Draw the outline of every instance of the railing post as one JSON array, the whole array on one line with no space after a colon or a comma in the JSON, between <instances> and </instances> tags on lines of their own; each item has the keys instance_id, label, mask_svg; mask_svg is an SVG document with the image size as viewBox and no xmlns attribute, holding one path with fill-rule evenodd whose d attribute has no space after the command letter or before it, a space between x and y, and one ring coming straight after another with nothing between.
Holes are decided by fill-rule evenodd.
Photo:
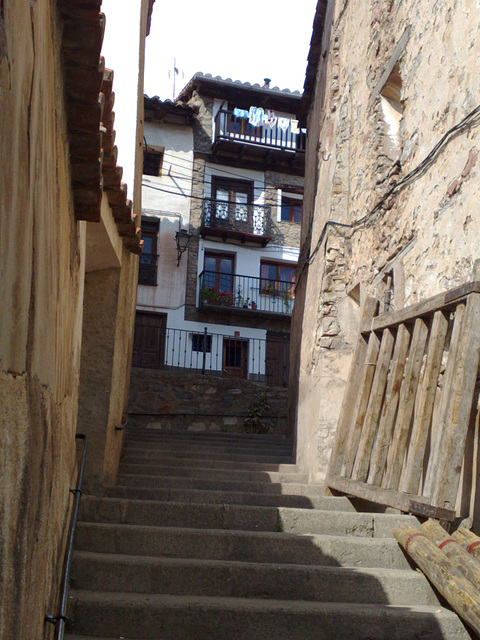
<instances>
[{"instance_id":1,"label":"railing post","mask_svg":"<svg viewBox=\"0 0 480 640\"><path fill-rule=\"evenodd\" d=\"M208 336L208 332L207 327L204 328L203 345L203 352L202 371L202 375L204 375L205 374L206 364L207 342Z\"/></svg>"},{"instance_id":2,"label":"railing post","mask_svg":"<svg viewBox=\"0 0 480 640\"><path fill-rule=\"evenodd\" d=\"M287 385L287 337L285 333L283 336L283 386L286 387Z\"/></svg>"}]
</instances>

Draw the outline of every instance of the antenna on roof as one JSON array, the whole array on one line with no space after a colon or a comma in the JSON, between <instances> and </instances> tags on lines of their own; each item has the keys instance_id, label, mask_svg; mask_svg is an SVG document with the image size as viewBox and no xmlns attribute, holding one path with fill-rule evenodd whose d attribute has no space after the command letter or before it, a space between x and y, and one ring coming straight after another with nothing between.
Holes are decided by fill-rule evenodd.
<instances>
[{"instance_id":1,"label":"antenna on roof","mask_svg":"<svg viewBox=\"0 0 480 640\"><path fill-rule=\"evenodd\" d=\"M168 73L168 77L171 78L173 77L173 101L175 101L176 95L176 78L180 73L179 69L177 66L176 62L176 58L174 58L173 63L173 71L169 71ZM181 75L181 77L184 78L184 73L182 70Z\"/></svg>"}]
</instances>

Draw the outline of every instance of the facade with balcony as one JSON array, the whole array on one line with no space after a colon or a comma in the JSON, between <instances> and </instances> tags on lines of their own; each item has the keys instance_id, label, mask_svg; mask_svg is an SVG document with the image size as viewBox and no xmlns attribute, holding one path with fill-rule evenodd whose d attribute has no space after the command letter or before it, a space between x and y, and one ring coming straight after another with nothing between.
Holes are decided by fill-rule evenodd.
<instances>
[{"instance_id":1,"label":"facade with balcony","mask_svg":"<svg viewBox=\"0 0 480 640\"><path fill-rule=\"evenodd\" d=\"M219 375L231 375L283 385L287 378L290 319L295 300L295 282L299 248L306 132L298 127L296 115L302 95L264 85L252 85L196 73L174 103L145 97L145 166L143 180L144 207L143 228L144 250L140 272L134 365L140 366L177 368L209 369ZM188 249L182 256L176 251L175 236L183 228L191 235Z\"/></svg>"}]
</instances>

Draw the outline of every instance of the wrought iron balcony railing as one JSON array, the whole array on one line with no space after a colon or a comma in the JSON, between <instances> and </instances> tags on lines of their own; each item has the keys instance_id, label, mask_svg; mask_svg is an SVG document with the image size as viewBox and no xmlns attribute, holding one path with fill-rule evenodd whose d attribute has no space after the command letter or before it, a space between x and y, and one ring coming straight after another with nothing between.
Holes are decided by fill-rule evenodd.
<instances>
[{"instance_id":1,"label":"wrought iron balcony railing","mask_svg":"<svg viewBox=\"0 0 480 640\"><path fill-rule=\"evenodd\" d=\"M290 282L257 277L208 271L203 271L199 277L199 308L214 308L218 310L234 310L243 313L261 312L271 314L291 315L294 303L294 284Z\"/></svg>"},{"instance_id":2,"label":"wrought iron balcony railing","mask_svg":"<svg viewBox=\"0 0 480 640\"><path fill-rule=\"evenodd\" d=\"M232 111L222 109L218 111L215 120L215 140L224 140L235 141L245 144L249 144L282 150L305 153L306 145L306 135L305 130L298 130L298 133L293 133L290 126L285 130L281 128L278 124L272 127L265 124L258 126L251 125L246 118L238 118L234 116Z\"/></svg>"},{"instance_id":3,"label":"wrought iron balcony railing","mask_svg":"<svg viewBox=\"0 0 480 640\"><path fill-rule=\"evenodd\" d=\"M273 385L287 386L289 359L288 354L289 338L287 334L267 339L236 336L209 332L206 327L204 332L137 324L136 330L147 329L150 344L160 345L161 353L155 368L193 370L199 373L236 378L242 378ZM151 368L152 364L134 360L133 366Z\"/></svg>"},{"instance_id":4,"label":"wrought iron balcony railing","mask_svg":"<svg viewBox=\"0 0 480 640\"><path fill-rule=\"evenodd\" d=\"M155 254L142 253L140 258L139 269L139 274L138 283L141 285L148 285L153 286L157 284L157 268L158 256Z\"/></svg>"},{"instance_id":5,"label":"wrought iron balcony railing","mask_svg":"<svg viewBox=\"0 0 480 640\"><path fill-rule=\"evenodd\" d=\"M232 201L221 200L210 198L205 198L203 204L203 208L202 229L208 229L245 234L252 236L263 237L268 236L268 231L270 227L270 213L271 207L267 205L240 203Z\"/></svg>"}]
</instances>

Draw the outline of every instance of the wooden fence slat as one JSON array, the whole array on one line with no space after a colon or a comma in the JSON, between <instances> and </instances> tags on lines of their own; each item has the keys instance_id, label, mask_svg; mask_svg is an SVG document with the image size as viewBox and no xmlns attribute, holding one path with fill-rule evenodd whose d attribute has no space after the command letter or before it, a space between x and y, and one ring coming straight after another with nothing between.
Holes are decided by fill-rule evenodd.
<instances>
[{"instance_id":1,"label":"wooden fence slat","mask_svg":"<svg viewBox=\"0 0 480 640\"><path fill-rule=\"evenodd\" d=\"M446 423L445 436L440 458L440 464L437 470L433 503L437 506L447 505L447 508L455 508L466 437L467 433L480 357L480 294L474 293L468 297L462 331L462 346L457 356L456 374L450 396L448 417Z\"/></svg>"},{"instance_id":2,"label":"wooden fence slat","mask_svg":"<svg viewBox=\"0 0 480 640\"><path fill-rule=\"evenodd\" d=\"M365 481L368 473L371 454L378 426L389 368L391 358L395 340L393 332L388 328L383 331L379 353L365 418L358 446L358 451L353 469L352 478L361 481Z\"/></svg>"},{"instance_id":3,"label":"wooden fence slat","mask_svg":"<svg viewBox=\"0 0 480 640\"><path fill-rule=\"evenodd\" d=\"M398 329L392 361L385 396L382 413L380 419L379 427L371 458L370 470L367 482L373 485L380 485L384 474L388 450L391 439L396 416L401 386L405 371L406 362L411 334L406 325L401 324Z\"/></svg>"},{"instance_id":4,"label":"wooden fence slat","mask_svg":"<svg viewBox=\"0 0 480 640\"><path fill-rule=\"evenodd\" d=\"M366 412L377 361L380 344L380 340L376 334L372 332L369 337L368 345L365 360L363 364L363 371L353 414L351 426L348 436L346 448L344 455L344 463L342 469L342 474L350 478L354 464Z\"/></svg>"},{"instance_id":5,"label":"wooden fence slat","mask_svg":"<svg viewBox=\"0 0 480 640\"><path fill-rule=\"evenodd\" d=\"M405 469L400 484L400 490L409 493L419 493L419 487L422 474L426 446L428 437L438 380L448 328L448 314L440 310L435 313L429 339L426 364L418 400L416 404L414 419Z\"/></svg>"},{"instance_id":6,"label":"wooden fence slat","mask_svg":"<svg viewBox=\"0 0 480 640\"><path fill-rule=\"evenodd\" d=\"M364 365L368 344L368 340L360 334L354 352L347 384L339 417L335 442L329 462L328 474L336 475L340 472L342 464L342 458L352 422L352 418L355 406L355 398L358 392L364 372ZM362 318L365 321L371 321L377 309L378 302L375 298L367 297L364 303Z\"/></svg>"},{"instance_id":7,"label":"wooden fence slat","mask_svg":"<svg viewBox=\"0 0 480 640\"><path fill-rule=\"evenodd\" d=\"M404 494L395 490L387 489L347 478L332 475L329 479L328 486L336 490L346 494L355 496L368 501L392 507L408 513L410 505L410 500L428 504L427 500L421 496Z\"/></svg>"},{"instance_id":8,"label":"wooden fence slat","mask_svg":"<svg viewBox=\"0 0 480 640\"><path fill-rule=\"evenodd\" d=\"M422 364L428 332L428 326L423 318L417 318L415 325L407 362L404 380L401 387L399 405L394 433L387 459L387 466L384 487L397 490L403 463L405 450L410 430L411 421L415 403L418 378Z\"/></svg>"},{"instance_id":9,"label":"wooden fence slat","mask_svg":"<svg viewBox=\"0 0 480 640\"><path fill-rule=\"evenodd\" d=\"M450 338L450 342L445 371L442 382L440 399L438 409L435 413L431 428L431 433L430 454L425 477L422 494L431 498L434 492L434 485L440 457L443 446L444 432L446 421L446 416L450 400L450 391L455 373L456 369L456 361L461 342L462 334L463 321L465 313L465 303L461 303L456 306L452 333Z\"/></svg>"}]
</instances>

